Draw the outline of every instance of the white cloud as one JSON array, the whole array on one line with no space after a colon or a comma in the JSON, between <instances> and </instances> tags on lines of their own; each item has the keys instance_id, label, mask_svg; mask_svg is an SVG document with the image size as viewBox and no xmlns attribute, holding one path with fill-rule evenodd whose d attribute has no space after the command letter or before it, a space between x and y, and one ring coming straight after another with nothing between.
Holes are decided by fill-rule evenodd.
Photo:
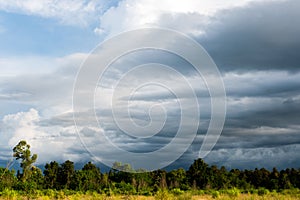
<instances>
[{"instance_id":1,"label":"white cloud","mask_svg":"<svg viewBox=\"0 0 300 200\"><path fill-rule=\"evenodd\" d=\"M6 130L13 130L10 134L14 136L9 139L8 144L11 148L12 147L17 144L18 141L23 139L27 140L31 139L35 136L40 134L42 134L35 129L37 128L35 124L39 119L40 118L37 110L33 109L31 109L27 112L21 112L14 114L6 115L3 119L3 124L5 124Z\"/></svg>"},{"instance_id":2,"label":"white cloud","mask_svg":"<svg viewBox=\"0 0 300 200\"><path fill-rule=\"evenodd\" d=\"M209 17L214 15L217 12L221 10L236 7L244 6L251 2L255 2L260 0L219 0L215 1L207 0L197 0L177 1L175 2L171 0L125 0L120 2L117 7L112 7L103 14L100 19L100 26L95 32L101 33L106 32L112 34L116 34L122 31L139 28L147 26L160 26L174 29L190 33L201 34L197 28L206 24L209 23ZM273 1L271 0L263 0L266 1Z\"/></svg>"},{"instance_id":3,"label":"white cloud","mask_svg":"<svg viewBox=\"0 0 300 200\"><path fill-rule=\"evenodd\" d=\"M32 153L38 153L38 162L39 164L47 162L51 160L57 160L62 161L69 158L70 155L73 155L72 148L79 146L81 145L77 137L74 126L45 126L41 125L43 119L37 110L32 108L26 112L21 112L14 114L6 115L2 120L1 124L0 129L3 133L1 136L1 151L4 150L7 152L13 148L20 140L26 140L31 146Z\"/></svg>"},{"instance_id":4,"label":"white cloud","mask_svg":"<svg viewBox=\"0 0 300 200\"><path fill-rule=\"evenodd\" d=\"M100 19L100 26L95 28L94 31L97 34L109 33L115 34L125 30L139 28L145 26L160 26L198 34L203 33L196 29L210 22L207 16L212 16L220 10L244 6L252 2L257 2L262 0L215 0L217 1L204 0L195 0L179 1L175 2L171 0L121 0L117 6L112 6L107 10L108 3L101 0L41 0L18 0L12 1L0 0L0 10L11 12L57 19L64 24L79 26L86 26ZM283 1L281 0L263 0L264 1Z\"/></svg>"},{"instance_id":5,"label":"white cloud","mask_svg":"<svg viewBox=\"0 0 300 200\"><path fill-rule=\"evenodd\" d=\"M100 13L101 9L101 4L100 6L101 1L91 0L83 0L85 1L79 0L18 0L12 1L0 0L0 9L8 12L12 12L30 15L35 15L48 18L54 18L65 24L84 26L88 25L91 21L95 20Z\"/></svg>"},{"instance_id":6,"label":"white cloud","mask_svg":"<svg viewBox=\"0 0 300 200\"><path fill-rule=\"evenodd\" d=\"M77 70L79 69L80 65L87 55L85 54L78 53L58 58L46 57L11 57L3 59L0 58L0 97L1 109L0 118L7 114L10 114L19 111L26 110L31 107L35 108L40 111L43 117L50 117L71 110L72 106L72 98L73 84L76 77Z\"/></svg>"},{"instance_id":7,"label":"white cloud","mask_svg":"<svg viewBox=\"0 0 300 200\"><path fill-rule=\"evenodd\" d=\"M10 57L0 57L0 65L1 67L0 72L0 77L10 77L28 74L40 74L44 73L45 74L50 73L56 69L57 65L55 62L55 58L45 57L36 57L32 56L22 57L16 57L12 56Z\"/></svg>"}]
</instances>

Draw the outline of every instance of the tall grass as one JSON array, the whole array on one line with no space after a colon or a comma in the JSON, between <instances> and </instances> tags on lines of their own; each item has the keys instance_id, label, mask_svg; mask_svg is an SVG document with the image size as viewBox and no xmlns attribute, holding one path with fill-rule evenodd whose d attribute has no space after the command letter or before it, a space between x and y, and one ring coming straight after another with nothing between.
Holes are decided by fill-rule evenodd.
<instances>
[{"instance_id":1,"label":"tall grass","mask_svg":"<svg viewBox=\"0 0 300 200\"><path fill-rule=\"evenodd\" d=\"M5 189L0 192L0 200L26 200L30 199L45 200L53 200L57 199L62 200L79 200L83 199L92 200L216 200L214 199L223 200L288 200L300 200L300 189L283 190L278 192L276 191L272 191L261 189L263 188L250 191L241 191L235 188L232 189L216 191L218 190L202 190L197 193L194 191L186 191L184 192L180 190L169 191L165 190L161 190L157 192L152 196L128 195L115 195L109 196L104 194L100 194L95 192L88 192L84 193L65 190L55 191L57 190L37 190L32 194L28 194L21 192L13 190Z\"/></svg>"}]
</instances>

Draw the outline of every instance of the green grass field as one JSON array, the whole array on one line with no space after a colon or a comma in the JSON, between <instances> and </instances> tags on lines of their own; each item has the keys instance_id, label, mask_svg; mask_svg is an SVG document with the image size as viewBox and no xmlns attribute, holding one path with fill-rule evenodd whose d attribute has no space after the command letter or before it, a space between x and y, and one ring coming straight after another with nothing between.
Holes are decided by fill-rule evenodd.
<instances>
[{"instance_id":1,"label":"green grass field","mask_svg":"<svg viewBox=\"0 0 300 200\"><path fill-rule=\"evenodd\" d=\"M174 200L211 200L215 199L226 200L288 200L300 199L300 195L299 191L291 190L285 190L279 193L275 191L262 194L256 194L258 193L250 194L251 193L246 194L237 192L233 192L232 190L225 190L219 191L215 190L207 191L195 191L185 192L181 194L176 194L170 193L166 191L161 191L152 196L126 195L114 195L110 196L93 192L88 192L84 194L79 192L69 192L48 190L44 191L34 191L30 194L21 193L13 190L6 190L1 193L0 200L25 200L29 199L46 200L58 199L65 200L82 200L80 199L94 200L98 199L103 200Z\"/></svg>"}]
</instances>

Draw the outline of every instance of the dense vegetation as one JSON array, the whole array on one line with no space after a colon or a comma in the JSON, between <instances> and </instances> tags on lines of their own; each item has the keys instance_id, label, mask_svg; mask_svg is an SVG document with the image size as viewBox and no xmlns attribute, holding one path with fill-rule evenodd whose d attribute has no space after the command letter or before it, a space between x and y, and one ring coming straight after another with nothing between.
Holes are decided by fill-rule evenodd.
<instances>
[{"instance_id":1,"label":"dense vegetation","mask_svg":"<svg viewBox=\"0 0 300 200\"><path fill-rule=\"evenodd\" d=\"M150 172L146 172L141 170L137 173L127 164L123 164L116 162L110 172L104 173L93 163L89 162L80 170L75 170L73 162L68 160L62 163L52 161L46 164L43 173L39 168L32 166L37 158L37 154L31 155L30 147L25 141L21 141L13 150L14 156L17 160L21 160L20 164L22 171L17 172L4 168L0 168L0 195L10 191L20 191L26 194L36 193L36 191L45 191L49 193L53 193L59 191L64 191L64 193L81 192L81 193L92 192L110 195L114 194L131 195L151 195L158 194L162 191L167 191L173 194L181 194L185 191L216 191L231 191L233 194L242 191L248 193L266 194L270 191L282 191L286 189L293 189L299 192L300 184L300 169L287 169L279 171L275 168L271 171L265 169L245 170L233 169L229 171L224 167L210 166L201 159L195 160L188 170L181 169L175 169L171 171L157 170Z\"/></svg>"}]
</instances>

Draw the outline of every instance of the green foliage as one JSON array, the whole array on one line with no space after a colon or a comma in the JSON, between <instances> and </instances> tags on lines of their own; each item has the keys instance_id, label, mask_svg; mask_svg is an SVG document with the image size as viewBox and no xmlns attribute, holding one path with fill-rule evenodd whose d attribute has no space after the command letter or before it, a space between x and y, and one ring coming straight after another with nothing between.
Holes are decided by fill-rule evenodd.
<instances>
[{"instance_id":1,"label":"green foliage","mask_svg":"<svg viewBox=\"0 0 300 200\"><path fill-rule=\"evenodd\" d=\"M7 189L7 188L3 190L0 194L0 196L5 198L8 199L15 199L16 198L18 193L17 192L17 191L9 189Z\"/></svg>"},{"instance_id":2,"label":"green foliage","mask_svg":"<svg viewBox=\"0 0 300 200\"><path fill-rule=\"evenodd\" d=\"M157 191L154 197L155 197L155 200L171 200L173 199L173 195L172 195L166 190L161 190Z\"/></svg>"},{"instance_id":3,"label":"green foliage","mask_svg":"<svg viewBox=\"0 0 300 200\"><path fill-rule=\"evenodd\" d=\"M173 170L167 173L167 183L169 186L169 188L179 188L184 190L188 188L187 185L188 185L186 177L186 172L183 168L179 168L181 169Z\"/></svg>"},{"instance_id":4,"label":"green foliage","mask_svg":"<svg viewBox=\"0 0 300 200\"><path fill-rule=\"evenodd\" d=\"M225 190L226 192L225 193L229 196L233 198L236 197L238 197L240 194L241 193L239 189L235 188L230 189Z\"/></svg>"},{"instance_id":5,"label":"green foliage","mask_svg":"<svg viewBox=\"0 0 300 200\"><path fill-rule=\"evenodd\" d=\"M55 199L62 199L66 198L66 196L63 190L61 190L57 192L55 196Z\"/></svg>"},{"instance_id":6,"label":"green foliage","mask_svg":"<svg viewBox=\"0 0 300 200\"><path fill-rule=\"evenodd\" d=\"M220 196L220 192L218 191L212 191L212 198L219 198Z\"/></svg>"},{"instance_id":7,"label":"green foliage","mask_svg":"<svg viewBox=\"0 0 300 200\"><path fill-rule=\"evenodd\" d=\"M63 163L62 162L60 169L59 167L58 176L58 184L59 184L61 189L70 189L70 188L72 181L72 177L73 179L75 172L74 165L75 164L71 161L68 160ZM74 185L72 188L73 189L75 189Z\"/></svg>"},{"instance_id":8,"label":"green foliage","mask_svg":"<svg viewBox=\"0 0 300 200\"><path fill-rule=\"evenodd\" d=\"M259 188L257 192L258 195L263 196L261 195L266 195L270 193L268 189L264 188Z\"/></svg>"},{"instance_id":9,"label":"green foliage","mask_svg":"<svg viewBox=\"0 0 300 200\"><path fill-rule=\"evenodd\" d=\"M174 199L179 200L192 200L193 198L191 197L193 197L191 193L189 192L184 192L184 193L179 195L175 195L176 198Z\"/></svg>"},{"instance_id":10,"label":"green foliage","mask_svg":"<svg viewBox=\"0 0 300 200\"><path fill-rule=\"evenodd\" d=\"M207 164L201 159L197 159L199 160L195 160L193 164L192 164L187 172L187 177L189 181L190 185L192 185L193 188L200 188L202 189L206 187L208 183L208 176L207 172L208 164Z\"/></svg>"},{"instance_id":11,"label":"green foliage","mask_svg":"<svg viewBox=\"0 0 300 200\"><path fill-rule=\"evenodd\" d=\"M30 146L25 140L21 140L13 149L13 157L15 157L17 161L18 160L20 159L21 161L20 166L23 170L23 174L21 175L21 179L24 183L31 175L31 171L32 165L37 159L37 154L35 154L31 155Z\"/></svg>"},{"instance_id":12,"label":"green foliage","mask_svg":"<svg viewBox=\"0 0 300 200\"><path fill-rule=\"evenodd\" d=\"M131 184L123 182L119 182L121 183L116 183L114 186L113 193L116 194L128 195L131 194L136 194L136 190L135 189Z\"/></svg>"},{"instance_id":13,"label":"green foliage","mask_svg":"<svg viewBox=\"0 0 300 200\"><path fill-rule=\"evenodd\" d=\"M184 191L180 190L180 188L175 188L171 190L171 193L177 196L177 195L181 195L184 194Z\"/></svg>"},{"instance_id":14,"label":"green foliage","mask_svg":"<svg viewBox=\"0 0 300 200\"><path fill-rule=\"evenodd\" d=\"M156 193L153 197L138 196L132 195L116 195L110 196L98 193L94 191L88 191L84 193L79 191L63 190L58 190L60 191L50 189L46 190L36 190L32 193L28 193L21 191L6 189L0 192L0 199L10 200L14 200L37 199L41 200L62 199L74 200L89 199L103 199L118 200L125 199L129 200L132 199L143 200L150 199L179 200L204 199L211 199L211 198L223 200L240 199L251 200L249 199L258 200L287 200L300 199L300 195L299 191L292 189L284 190L280 192L273 192L266 194L260 196L256 194L243 194L238 197L234 197L230 196L228 191L224 190L220 192L216 190L205 190L201 195L203 196L195 196L198 194L193 194L190 192L184 192L184 194L179 195L175 195L170 193L166 190L161 190Z\"/></svg>"},{"instance_id":15,"label":"green foliage","mask_svg":"<svg viewBox=\"0 0 300 200\"><path fill-rule=\"evenodd\" d=\"M44 195L52 199L53 198L57 197L56 196L57 191L52 189L48 189L44 191Z\"/></svg>"},{"instance_id":16,"label":"green foliage","mask_svg":"<svg viewBox=\"0 0 300 200\"><path fill-rule=\"evenodd\" d=\"M5 189L11 189L16 182L17 180L15 176L14 175L14 171L11 171L5 168L0 168L0 192L4 190Z\"/></svg>"},{"instance_id":17,"label":"green foliage","mask_svg":"<svg viewBox=\"0 0 300 200\"><path fill-rule=\"evenodd\" d=\"M151 176L152 182L151 187L152 187L154 191L164 190L167 189L167 185L166 178L167 172L163 170L156 170L152 172L151 171Z\"/></svg>"},{"instance_id":18,"label":"green foliage","mask_svg":"<svg viewBox=\"0 0 300 200\"><path fill-rule=\"evenodd\" d=\"M84 165L82 169L75 170L73 162L68 160L60 164L54 161L46 164L43 173L39 168L32 166L38 155L31 155L30 146L26 141L20 141L13 150L14 156L17 160L21 160L22 173L18 172L17 175L8 169L0 168L0 196L9 199L19 195L28 197L30 199L38 198L44 196L51 199L62 199L72 196L72 199L80 199L82 195L86 195L95 199L115 195L125 195L126 199L132 199L131 195L137 195L154 196L155 199L191 199L193 195L206 195L216 198L220 198L235 199L248 193L256 197L267 198L282 194L294 197L300 197L300 169L287 169L278 171L275 167L271 172L265 169L245 170L234 169L227 171L225 167L210 166L201 159L195 160L187 171L181 168L172 170L168 172L160 169L150 172L140 169L138 171L139 173L128 164L123 164L117 161L114 166L108 173L101 173L100 169L94 164L90 162Z\"/></svg>"},{"instance_id":19,"label":"green foliage","mask_svg":"<svg viewBox=\"0 0 300 200\"><path fill-rule=\"evenodd\" d=\"M46 163L44 173L44 188L53 188L58 189L58 179L59 167L60 167L58 163L54 161L55 162Z\"/></svg>"},{"instance_id":20,"label":"green foliage","mask_svg":"<svg viewBox=\"0 0 300 200\"><path fill-rule=\"evenodd\" d=\"M84 166L82 170L80 170L76 171L74 177L73 176L72 186L71 188L82 191L99 191L99 184L100 186L102 182L101 179L101 174L100 169L90 162Z\"/></svg>"}]
</instances>

